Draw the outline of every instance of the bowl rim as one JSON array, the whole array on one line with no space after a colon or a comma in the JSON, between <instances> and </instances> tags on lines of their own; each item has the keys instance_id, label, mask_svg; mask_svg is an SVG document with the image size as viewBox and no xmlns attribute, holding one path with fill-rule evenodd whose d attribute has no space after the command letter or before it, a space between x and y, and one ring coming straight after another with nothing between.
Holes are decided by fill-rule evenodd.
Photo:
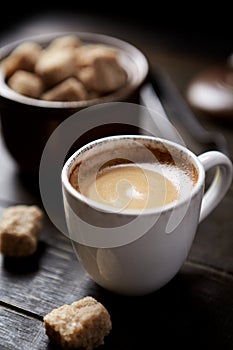
<instances>
[{"instance_id":1,"label":"bowl rim","mask_svg":"<svg viewBox=\"0 0 233 350\"><path fill-rule=\"evenodd\" d=\"M141 86L146 79L149 71L149 65L148 60L144 53L138 48L129 42L126 41L115 36L93 32L79 31L61 31L59 32L53 32L25 37L7 44L0 48L0 61L9 55L12 50L22 43L30 41L35 41L42 45L42 46L47 44L52 40L58 37L68 35L76 35L86 44L98 43L115 47L119 50L121 56L130 59L134 65L135 72L132 72L133 68L132 68L130 73L126 68L127 74L132 73L128 78L128 82L121 88L107 95L88 100L78 101L49 101L28 97L18 93L9 87L5 80L4 68L0 68L0 96L12 101L26 105L45 108L64 109L77 109L91 106L98 103L113 102L119 101L126 98Z\"/></svg>"}]
</instances>

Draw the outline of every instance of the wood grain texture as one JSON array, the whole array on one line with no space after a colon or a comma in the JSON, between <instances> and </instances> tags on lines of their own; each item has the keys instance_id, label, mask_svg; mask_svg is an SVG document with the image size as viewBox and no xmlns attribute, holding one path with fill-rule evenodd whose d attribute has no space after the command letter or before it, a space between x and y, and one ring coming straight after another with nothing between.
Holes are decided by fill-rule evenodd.
<instances>
[{"instance_id":1,"label":"wood grain texture","mask_svg":"<svg viewBox=\"0 0 233 350\"><path fill-rule=\"evenodd\" d=\"M48 348L48 340L44 330L44 326L43 323L35 319L33 319L17 312L1 307L0 308L0 321L1 319L0 328L0 346L1 350L33 350L44 349Z\"/></svg>"},{"instance_id":2,"label":"wood grain texture","mask_svg":"<svg viewBox=\"0 0 233 350\"><path fill-rule=\"evenodd\" d=\"M1 256L0 264L1 278L0 290L1 300L6 303L12 304L22 309L30 310L42 316L51 309L64 303L68 303L82 296L82 292L80 287L85 280L86 276L82 270L75 255L70 241L53 227L48 220L44 224L36 253L29 257L19 259L6 257Z\"/></svg>"},{"instance_id":3,"label":"wood grain texture","mask_svg":"<svg viewBox=\"0 0 233 350\"><path fill-rule=\"evenodd\" d=\"M197 266L187 262L178 275L161 290L144 297L136 298L117 296L98 287L87 278L83 279L78 293L71 292L70 296L65 296L61 303L70 302L74 297L78 299L86 293L93 296L104 304L109 310L113 324L113 330L106 339L104 348L113 350L148 349L155 343L163 343L164 348L178 346L183 349L192 339L191 349L199 347L228 349L232 349L233 335L232 331L233 319L232 311L233 307L232 278L220 275L214 271L210 271L201 266ZM57 347L49 342L43 330L43 323L31 314L29 318L27 310L22 314L23 310L10 310L2 307L0 311L0 340L7 350L35 349L43 350ZM54 299L53 306L60 303L54 302L60 299L60 294L51 290L49 297ZM21 348L22 344L26 347ZM63 286L59 287L64 290ZM37 311L32 308L33 312Z\"/></svg>"}]
</instances>

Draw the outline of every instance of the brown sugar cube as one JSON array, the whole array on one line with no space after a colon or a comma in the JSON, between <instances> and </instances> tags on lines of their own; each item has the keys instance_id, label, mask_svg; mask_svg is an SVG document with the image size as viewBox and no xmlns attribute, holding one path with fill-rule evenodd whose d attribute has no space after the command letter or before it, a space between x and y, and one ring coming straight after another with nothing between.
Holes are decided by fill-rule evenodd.
<instances>
[{"instance_id":1,"label":"brown sugar cube","mask_svg":"<svg viewBox=\"0 0 233 350\"><path fill-rule=\"evenodd\" d=\"M10 56L4 59L3 59L0 65L1 69L3 69L5 78L7 79L8 78L17 70L21 68L20 61L18 57L16 56Z\"/></svg>"},{"instance_id":2,"label":"brown sugar cube","mask_svg":"<svg viewBox=\"0 0 233 350\"><path fill-rule=\"evenodd\" d=\"M49 101L77 101L84 100L88 98L88 94L83 84L76 79L72 77L63 81L59 84L49 90L48 90L43 94L41 95L41 99L43 99Z\"/></svg>"},{"instance_id":3,"label":"brown sugar cube","mask_svg":"<svg viewBox=\"0 0 233 350\"><path fill-rule=\"evenodd\" d=\"M35 73L39 75L47 86L50 87L73 75L75 64L75 49L68 47L61 50L49 49L45 49L43 53L40 56L35 67Z\"/></svg>"},{"instance_id":4,"label":"brown sugar cube","mask_svg":"<svg viewBox=\"0 0 233 350\"><path fill-rule=\"evenodd\" d=\"M41 94L43 90L43 83L42 79L35 74L33 73L22 70L18 70L8 79L7 83L11 89L12 88L15 91L23 95L34 98L38 98Z\"/></svg>"},{"instance_id":5,"label":"brown sugar cube","mask_svg":"<svg viewBox=\"0 0 233 350\"><path fill-rule=\"evenodd\" d=\"M83 68L78 71L77 75L80 80L85 85L87 89L94 90L99 93L102 94L108 93L118 89L124 85L127 80L127 76L126 72L119 64L115 58L107 57L103 57L101 58L96 58L92 66Z\"/></svg>"},{"instance_id":6,"label":"brown sugar cube","mask_svg":"<svg viewBox=\"0 0 233 350\"><path fill-rule=\"evenodd\" d=\"M77 65L76 75L80 81L82 81L88 90L93 90L100 94L108 93L118 89L126 83L127 79L127 74L124 68L120 64L118 58L118 53L116 49L102 45L96 45L87 45L76 49L76 67Z\"/></svg>"},{"instance_id":7,"label":"brown sugar cube","mask_svg":"<svg viewBox=\"0 0 233 350\"><path fill-rule=\"evenodd\" d=\"M42 224L42 219L43 215L42 210L38 207L34 205L29 206L25 205L17 205L6 208L4 212L0 221L0 250L3 255L11 257L23 257L28 256L32 254L36 251Z\"/></svg>"},{"instance_id":8,"label":"brown sugar cube","mask_svg":"<svg viewBox=\"0 0 233 350\"><path fill-rule=\"evenodd\" d=\"M105 93L113 91L118 89L124 85L126 85L125 84L127 80L127 76L126 72L121 66L118 62L116 58L112 57L108 57L102 58L100 57L95 59L94 66L96 78L96 79L94 83L93 89L98 92L101 93Z\"/></svg>"},{"instance_id":9,"label":"brown sugar cube","mask_svg":"<svg viewBox=\"0 0 233 350\"><path fill-rule=\"evenodd\" d=\"M2 66L5 72L5 77L7 78L15 72L16 70L21 69L30 71L34 71L34 67L39 56L42 51L42 47L38 44L34 42L29 41L18 45L11 53L11 54L2 61Z\"/></svg>"},{"instance_id":10,"label":"brown sugar cube","mask_svg":"<svg viewBox=\"0 0 233 350\"><path fill-rule=\"evenodd\" d=\"M69 305L64 305L56 309L54 309L44 317L44 322L46 333L50 339L57 343L65 349L82 349L91 350L103 344L104 344L104 339L110 332L112 328L112 324L110 316L106 308L102 304L92 297L87 296Z\"/></svg>"},{"instance_id":11,"label":"brown sugar cube","mask_svg":"<svg viewBox=\"0 0 233 350\"><path fill-rule=\"evenodd\" d=\"M39 56L42 51L42 49L41 45L35 42L31 41L28 41L21 44L20 44L12 51L11 56L13 56L17 57L21 59L21 63L24 69L31 70L33 70Z\"/></svg>"},{"instance_id":12,"label":"brown sugar cube","mask_svg":"<svg viewBox=\"0 0 233 350\"><path fill-rule=\"evenodd\" d=\"M77 48L81 46L82 44L82 43L79 37L71 34L72 35L64 35L56 38L52 40L50 44L47 47L47 49L61 49L69 47L73 48Z\"/></svg>"},{"instance_id":13,"label":"brown sugar cube","mask_svg":"<svg viewBox=\"0 0 233 350\"><path fill-rule=\"evenodd\" d=\"M109 47L101 44L89 44L87 45L83 45L80 47L76 49L76 66L82 68L80 67L92 66L94 62L97 57L107 57L116 58L117 56L117 50L114 48Z\"/></svg>"}]
</instances>

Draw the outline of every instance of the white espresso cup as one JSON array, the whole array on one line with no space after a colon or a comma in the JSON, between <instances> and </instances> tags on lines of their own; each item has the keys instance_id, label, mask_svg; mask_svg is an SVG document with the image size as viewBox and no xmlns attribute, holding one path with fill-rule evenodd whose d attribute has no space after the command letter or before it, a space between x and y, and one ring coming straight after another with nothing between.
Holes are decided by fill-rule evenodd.
<instances>
[{"instance_id":1,"label":"white espresso cup","mask_svg":"<svg viewBox=\"0 0 233 350\"><path fill-rule=\"evenodd\" d=\"M210 151L197 156L185 147L165 139L138 135L120 135L106 137L92 142L77 150L65 163L62 172L62 188L67 227L78 259L91 278L99 285L115 293L134 296L147 294L156 291L172 279L180 269L188 256L199 223L208 216L224 197L232 182L232 163L226 155L217 151ZM215 167L215 174L206 189L206 172Z\"/></svg>"}]
</instances>

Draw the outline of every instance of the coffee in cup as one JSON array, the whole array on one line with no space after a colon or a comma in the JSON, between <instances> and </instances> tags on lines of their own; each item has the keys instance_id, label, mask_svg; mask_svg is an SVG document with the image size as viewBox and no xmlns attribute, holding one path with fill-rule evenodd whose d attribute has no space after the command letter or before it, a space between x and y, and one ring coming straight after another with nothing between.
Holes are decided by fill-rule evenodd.
<instances>
[{"instance_id":1,"label":"coffee in cup","mask_svg":"<svg viewBox=\"0 0 233 350\"><path fill-rule=\"evenodd\" d=\"M152 208L158 208L176 201L185 195L184 190L188 191L193 187L197 180L197 173L190 163L184 162L176 155L171 155L170 151L162 146L154 146L148 142L148 145L141 144L139 140L127 140L123 139L115 146L113 154L109 151L102 152L98 154L92 154L76 165L72 171L69 178L70 183L78 192L86 197L99 203L107 205L120 210L125 210L129 209L140 210ZM181 189L181 183L183 190Z\"/></svg>"}]
</instances>

